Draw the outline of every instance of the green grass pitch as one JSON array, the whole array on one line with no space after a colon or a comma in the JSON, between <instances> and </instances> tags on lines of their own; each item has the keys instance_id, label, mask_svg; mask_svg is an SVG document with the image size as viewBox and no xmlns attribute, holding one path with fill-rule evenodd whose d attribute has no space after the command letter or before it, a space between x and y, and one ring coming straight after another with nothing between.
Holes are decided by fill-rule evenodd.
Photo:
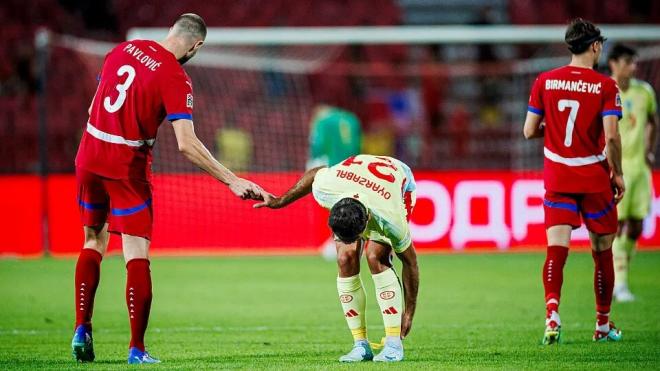
<instances>
[{"instance_id":1,"label":"green grass pitch","mask_svg":"<svg viewBox=\"0 0 660 371\"><path fill-rule=\"evenodd\" d=\"M350 349L352 341L341 312L335 289L336 265L313 257L233 258L156 258L152 260L154 298L147 342L150 351L164 362L154 369L369 369L393 367L397 369L494 369L660 369L660 252L641 252L635 257L631 281L639 300L631 304L614 304L612 315L624 334L623 343L595 344L591 342L594 320L591 255L574 251L567 262L562 307L563 345L548 347L541 346L544 313L540 272L544 256L540 254L456 254L420 256L421 283L418 310L411 335L405 342L406 360L397 366L366 363L349 365L338 364L337 358ZM95 307L94 328L97 361L93 364L75 364L71 357L70 344L73 328L73 260L44 259L29 261L0 260L0 369L125 369L129 331L124 299L125 269L121 257L108 257L102 264L102 276ZM368 325L370 341L378 341L383 335L383 328L366 265L363 260L363 276L368 295Z\"/></svg>"}]
</instances>

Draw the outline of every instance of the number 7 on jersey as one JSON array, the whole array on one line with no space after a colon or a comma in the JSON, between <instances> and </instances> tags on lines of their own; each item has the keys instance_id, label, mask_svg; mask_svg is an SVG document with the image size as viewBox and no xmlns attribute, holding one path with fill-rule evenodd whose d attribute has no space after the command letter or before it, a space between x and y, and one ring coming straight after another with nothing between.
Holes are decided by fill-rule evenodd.
<instances>
[{"instance_id":1,"label":"number 7 on jersey","mask_svg":"<svg viewBox=\"0 0 660 371\"><path fill-rule=\"evenodd\" d=\"M572 144L572 137L575 125L575 123L580 104L577 100L572 100L562 99L558 101L558 108L560 112L564 112L566 108L570 109L566 125L566 133L564 143L565 147L570 147Z\"/></svg>"}]
</instances>

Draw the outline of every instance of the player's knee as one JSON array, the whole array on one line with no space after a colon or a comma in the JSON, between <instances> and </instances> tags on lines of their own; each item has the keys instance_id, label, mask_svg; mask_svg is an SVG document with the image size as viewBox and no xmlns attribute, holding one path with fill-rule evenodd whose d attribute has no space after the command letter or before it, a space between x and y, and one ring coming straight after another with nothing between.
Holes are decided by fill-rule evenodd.
<instances>
[{"instance_id":1,"label":"player's knee","mask_svg":"<svg viewBox=\"0 0 660 371\"><path fill-rule=\"evenodd\" d=\"M91 228L85 228L85 237L84 248L91 249L95 250L102 254L106 251L108 239L108 233L104 229L100 229L96 230Z\"/></svg>"},{"instance_id":2,"label":"player's knee","mask_svg":"<svg viewBox=\"0 0 660 371\"><path fill-rule=\"evenodd\" d=\"M337 257L337 262L340 267L348 267L354 265L359 261L357 253L355 251L345 250L343 251L339 251Z\"/></svg>"},{"instance_id":3,"label":"player's knee","mask_svg":"<svg viewBox=\"0 0 660 371\"><path fill-rule=\"evenodd\" d=\"M142 250L136 249L125 249L124 247L123 252L126 264L127 263L132 260L137 259L148 259L148 253Z\"/></svg>"},{"instance_id":4,"label":"player's knee","mask_svg":"<svg viewBox=\"0 0 660 371\"><path fill-rule=\"evenodd\" d=\"M105 252L105 245L103 241L99 239L87 239L84 244L83 248L88 249L92 249L98 252L103 255Z\"/></svg>"},{"instance_id":5,"label":"player's knee","mask_svg":"<svg viewBox=\"0 0 660 371\"><path fill-rule=\"evenodd\" d=\"M122 248L125 260L127 262L134 259L148 259L148 255L150 242L149 240L143 237L122 234Z\"/></svg>"},{"instance_id":6,"label":"player's knee","mask_svg":"<svg viewBox=\"0 0 660 371\"><path fill-rule=\"evenodd\" d=\"M594 238L592 238L592 249L596 251L604 251L610 249L615 238L616 234L609 234L605 235L599 235Z\"/></svg>"},{"instance_id":7,"label":"player's knee","mask_svg":"<svg viewBox=\"0 0 660 371\"><path fill-rule=\"evenodd\" d=\"M375 268L380 268L384 266L388 266L389 260L389 254L383 254L383 251L379 249L372 249L367 252L367 259L369 267L373 270Z\"/></svg>"}]
</instances>

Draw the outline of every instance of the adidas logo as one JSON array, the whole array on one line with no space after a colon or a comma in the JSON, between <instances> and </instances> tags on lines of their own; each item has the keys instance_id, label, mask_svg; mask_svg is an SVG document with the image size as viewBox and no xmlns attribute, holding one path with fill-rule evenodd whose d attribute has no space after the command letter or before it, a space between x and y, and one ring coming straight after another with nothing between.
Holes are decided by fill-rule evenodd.
<instances>
[{"instance_id":1,"label":"adidas logo","mask_svg":"<svg viewBox=\"0 0 660 371\"><path fill-rule=\"evenodd\" d=\"M359 315L355 310L352 309L345 313L345 317L350 318L355 317Z\"/></svg>"},{"instance_id":2,"label":"adidas logo","mask_svg":"<svg viewBox=\"0 0 660 371\"><path fill-rule=\"evenodd\" d=\"M390 307L386 309L381 313L386 314L393 315L398 313L398 312L394 307Z\"/></svg>"}]
</instances>

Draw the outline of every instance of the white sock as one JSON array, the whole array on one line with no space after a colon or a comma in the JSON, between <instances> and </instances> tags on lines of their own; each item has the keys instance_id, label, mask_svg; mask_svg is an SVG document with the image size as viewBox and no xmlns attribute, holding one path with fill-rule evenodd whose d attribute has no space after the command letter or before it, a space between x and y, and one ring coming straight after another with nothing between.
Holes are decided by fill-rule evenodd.
<instances>
[{"instance_id":1,"label":"white sock","mask_svg":"<svg viewBox=\"0 0 660 371\"><path fill-rule=\"evenodd\" d=\"M596 324L596 330L600 332L607 333L610 331L610 327L609 322L608 323L601 325Z\"/></svg>"},{"instance_id":2,"label":"white sock","mask_svg":"<svg viewBox=\"0 0 660 371\"><path fill-rule=\"evenodd\" d=\"M546 319L546 327L550 322L551 321L555 321L559 327L560 325L561 327L561 321L559 315L556 311L552 311L550 317Z\"/></svg>"},{"instance_id":3,"label":"white sock","mask_svg":"<svg viewBox=\"0 0 660 371\"><path fill-rule=\"evenodd\" d=\"M394 344L395 345L402 346L402 342L400 337L398 336L386 336L386 343Z\"/></svg>"}]
</instances>

